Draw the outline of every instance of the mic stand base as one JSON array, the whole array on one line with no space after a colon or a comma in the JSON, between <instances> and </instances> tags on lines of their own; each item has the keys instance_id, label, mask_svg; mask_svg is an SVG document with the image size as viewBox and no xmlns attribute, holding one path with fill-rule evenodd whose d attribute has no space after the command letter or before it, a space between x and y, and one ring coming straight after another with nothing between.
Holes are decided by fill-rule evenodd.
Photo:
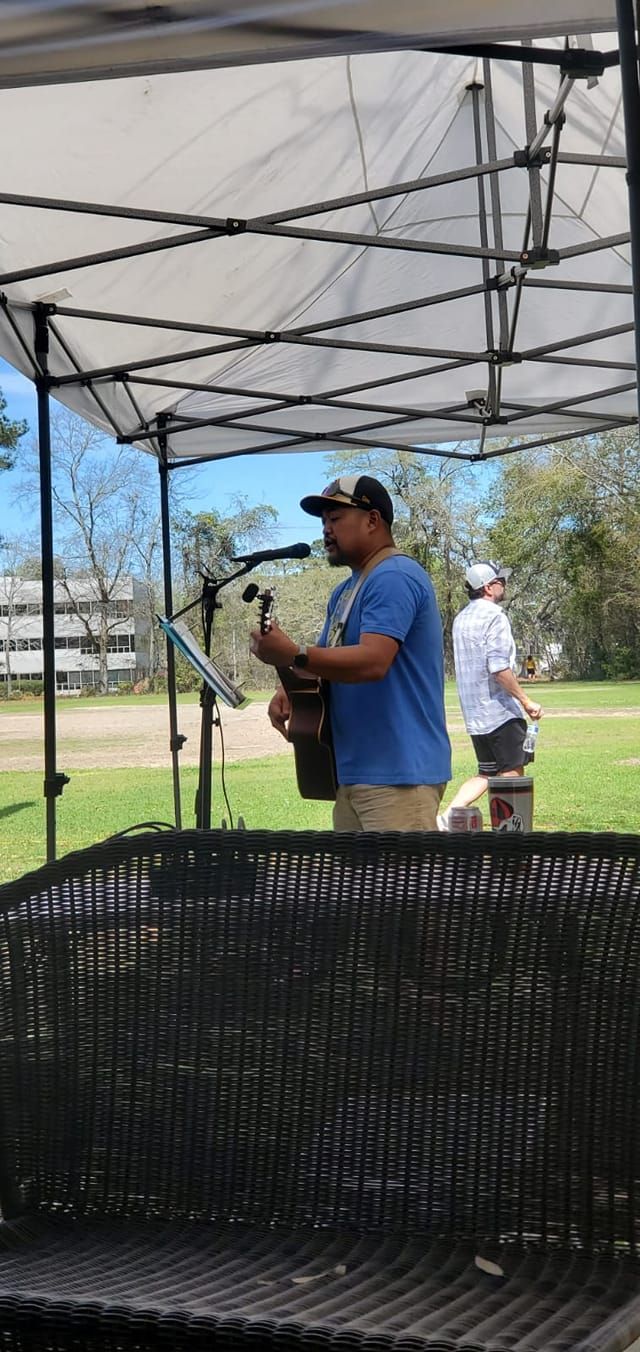
<instances>
[{"instance_id":1,"label":"mic stand base","mask_svg":"<svg viewBox=\"0 0 640 1352\"><path fill-rule=\"evenodd\" d=\"M198 781L194 807L196 820L196 829L211 830L213 750L213 729L220 726L220 716L215 692L207 685L203 684L200 697L201 717Z\"/></svg>"}]
</instances>

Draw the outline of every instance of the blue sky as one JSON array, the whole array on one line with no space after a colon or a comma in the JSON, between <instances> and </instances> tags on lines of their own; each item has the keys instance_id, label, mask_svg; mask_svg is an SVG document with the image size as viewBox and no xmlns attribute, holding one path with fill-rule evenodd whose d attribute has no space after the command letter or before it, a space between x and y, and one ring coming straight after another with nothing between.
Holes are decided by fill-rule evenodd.
<instances>
[{"instance_id":1,"label":"blue sky","mask_svg":"<svg viewBox=\"0 0 640 1352\"><path fill-rule=\"evenodd\" d=\"M319 523L301 511L299 501L307 493L321 491L332 477L327 450L319 452L241 457L216 462L191 470L180 480L181 471L175 471L179 482L186 486L180 505L195 511L215 508L223 514L230 509L233 496L242 495L250 506L262 502L276 507L280 521L273 529L274 546L285 546L300 540L313 541L319 537ZM0 475L0 535L29 535L39 532L39 505L35 497L31 509L16 500L16 489L21 481L18 468ZM32 383L0 358L0 388L7 402L7 415L14 419L26 419L34 434L37 426L35 389ZM481 496L496 471L497 461L492 461L478 468L478 489Z\"/></svg>"},{"instance_id":2,"label":"blue sky","mask_svg":"<svg viewBox=\"0 0 640 1352\"><path fill-rule=\"evenodd\" d=\"M189 472L186 506L194 510L207 510L214 507L223 512L229 507L231 498L238 493L245 496L251 505L262 501L274 505L280 518L274 543L285 545L301 540L312 540L318 537L318 523L300 510L298 501L306 493L322 490L329 477L326 452L245 457L219 462ZM39 529L38 503L34 502L31 510L15 502L15 489L19 482L19 468L0 477L0 534L26 534ZM14 419L26 419L34 432L37 421L34 385L0 358L0 388L7 402L7 415Z\"/></svg>"}]
</instances>

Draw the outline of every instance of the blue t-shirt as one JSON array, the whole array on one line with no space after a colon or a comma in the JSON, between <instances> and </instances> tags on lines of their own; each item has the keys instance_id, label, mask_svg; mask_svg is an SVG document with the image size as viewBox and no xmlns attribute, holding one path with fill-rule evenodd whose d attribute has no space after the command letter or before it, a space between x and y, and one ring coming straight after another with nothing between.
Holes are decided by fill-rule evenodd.
<instances>
[{"instance_id":1,"label":"blue t-shirt","mask_svg":"<svg viewBox=\"0 0 640 1352\"><path fill-rule=\"evenodd\" d=\"M394 556L378 564L364 582L350 610L342 642L345 646L357 644L363 632L394 637L401 645L383 680L348 684L332 681L329 686L331 722L340 784L404 785L444 783L451 778L451 750L445 722L443 644L441 622L431 581L421 566L405 556ZM357 572L333 590L319 644L324 647L345 603L345 592L357 583Z\"/></svg>"}]
</instances>

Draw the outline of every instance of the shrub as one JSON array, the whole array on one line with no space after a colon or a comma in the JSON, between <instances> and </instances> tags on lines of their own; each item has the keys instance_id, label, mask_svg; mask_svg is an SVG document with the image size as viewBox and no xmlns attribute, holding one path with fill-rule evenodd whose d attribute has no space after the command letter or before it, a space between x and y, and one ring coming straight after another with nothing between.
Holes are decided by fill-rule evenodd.
<instances>
[{"instance_id":1,"label":"shrub","mask_svg":"<svg viewBox=\"0 0 640 1352\"><path fill-rule=\"evenodd\" d=\"M637 648L622 644L616 644L603 664L605 677L615 680L630 680L637 679L640 674L640 654Z\"/></svg>"},{"instance_id":2,"label":"shrub","mask_svg":"<svg viewBox=\"0 0 640 1352\"><path fill-rule=\"evenodd\" d=\"M202 681L200 676L193 668L189 668L186 672L176 669L176 688L178 693L186 693L196 691L200 688Z\"/></svg>"},{"instance_id":3,"label":"shrub","mask_svg":"<svg viewBox=\"0 0 640 1352\"><path fill-rule=\"evenodd\" d=\"M42 695L44 687L43 680L23 680L13 677L11 683L11 695L9 696L6 682L0 683L0 698L7 699L20 699L24 696L30 696L37 697Z\"/></svg>"}]
</instances>

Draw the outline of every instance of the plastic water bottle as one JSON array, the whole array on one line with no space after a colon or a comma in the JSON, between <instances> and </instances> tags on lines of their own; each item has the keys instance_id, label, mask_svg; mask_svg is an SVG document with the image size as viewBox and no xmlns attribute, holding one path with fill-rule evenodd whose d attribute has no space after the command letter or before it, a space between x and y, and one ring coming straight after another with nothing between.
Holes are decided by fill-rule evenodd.
<instances>
[{"instance_id":1,"label":"plastic water bottle","mask_svg":"<svg viewBox=\"0 0 640 1352\"><path fill-rule=\"evenodd\" d=\"M533 760L535 752L537 739L539 730L539 726L536 721L528 726L527 731L523 745L523 751Z\"/></svg>"}]
</instances>

